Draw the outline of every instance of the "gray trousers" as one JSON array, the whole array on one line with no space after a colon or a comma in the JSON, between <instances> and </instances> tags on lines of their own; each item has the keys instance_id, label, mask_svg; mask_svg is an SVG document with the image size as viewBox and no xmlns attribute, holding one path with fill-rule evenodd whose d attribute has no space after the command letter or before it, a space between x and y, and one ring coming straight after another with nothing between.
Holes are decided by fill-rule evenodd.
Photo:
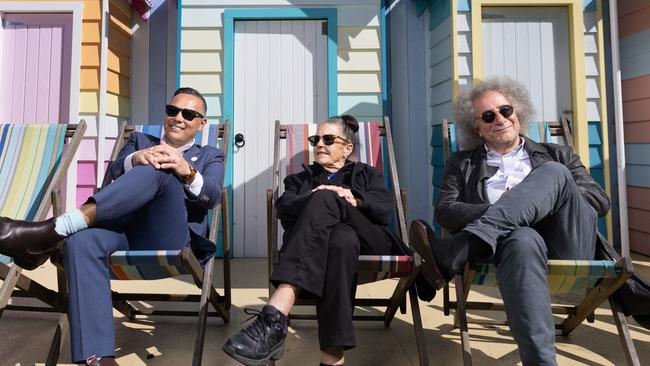
<instances>
[{"instance_id":1,"label":"gray trousers","mask_svg":"<svg viewBox=\"0 0 650 366\"><path fill-rule=\"evenodd\" d=\"M464 230L479 237L488 244L494 257L497 279L504 302L511 331L517 343L520 356L524 365L556 365L556 356L554 344L555 331L547 283L547 259L594 259L597 226L597 213L581 195L568 169L560 163L547 162L532 170L522 182L505 193L478 219L466 226Z\"/></svg>"}]
</instances>

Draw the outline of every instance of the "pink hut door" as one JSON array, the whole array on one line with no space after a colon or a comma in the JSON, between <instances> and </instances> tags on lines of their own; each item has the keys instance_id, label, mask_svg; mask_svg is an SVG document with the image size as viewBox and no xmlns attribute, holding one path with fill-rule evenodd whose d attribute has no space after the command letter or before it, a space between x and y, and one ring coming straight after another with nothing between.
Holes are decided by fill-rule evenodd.
<instances>
[{"instance_id":1,"label":"pink hut door","mask_svg":"<svg viewBox=\"0 0 650 366\"><path fill-rule=\"evenodd\" d=\"M71 42L72 14L57 14L39 13L37 14L3 14L2 20L0 84L0 123L69 123Z\"/></svg>"}]
</instances>

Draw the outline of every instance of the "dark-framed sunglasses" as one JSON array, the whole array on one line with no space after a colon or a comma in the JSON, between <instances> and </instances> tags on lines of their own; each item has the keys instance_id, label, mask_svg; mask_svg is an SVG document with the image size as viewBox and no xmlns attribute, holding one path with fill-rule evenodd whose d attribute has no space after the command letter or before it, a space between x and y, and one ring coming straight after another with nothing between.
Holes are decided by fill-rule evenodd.
<instances>
[{"instance_id":1,"label":"dark-framed sunglasses","mask_svg":"<svg viewBox=\"0 0 650 366\"><path fill-rule=\"evenodd\" d=\"M346 139L340 136L331 134L327 134L322 136L316 135L312 135L307 138L311 146L316 146L322 138L325 145L331 145L335 143L337 138L341 139L345 144L349 143Z\"/></svg>"},{"instance_id":2,"label":"dark-framed sunglasses","mask_svg":"<svg viewBox=\"0 0 650 366\"><path fill-rule=\"evenodd\" d=\"M514 113L514 109L512 105L501 105L503 106L499 106L498 111L504 118L508 118L509 117ZM479 116L478 117L486 123L492 123L496 118L496 112L492 111L485 111Z\"/></svg>"},{"instance_id":3,"label":"dark-framed sunglasses","mask_svg":"<svg viewBox=\"0 0 650 366\"><path fill-rule=\"evenodd\" d=\"M196 118L204 118L204 116L200 113L196 111L189 109L182 109L177 107L173 105L166 105L166 112L167 116L172 117L177 116L180 111L181 113L183 118L188 121L194 120Z\"/></svg>"}]
</instances>

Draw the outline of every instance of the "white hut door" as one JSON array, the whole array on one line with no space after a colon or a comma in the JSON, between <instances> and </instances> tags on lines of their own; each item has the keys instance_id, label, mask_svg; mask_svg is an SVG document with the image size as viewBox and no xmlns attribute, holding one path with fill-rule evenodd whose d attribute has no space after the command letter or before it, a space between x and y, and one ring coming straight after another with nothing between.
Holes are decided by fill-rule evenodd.
<instances>
[{"instance_id":1,"label":"white hut door","mask_svg":"<svg viewBox=\"0 0 650 366\"><path fill-rule=\"evenodd\" d=\"M234 147L234 173L233 221L234 253L235 257L267 257L266 190L271 187L272 179L274 125L276 119L286 124L315 122L327 118L327 35L322 31L327 28L322 20L292 21L236 21L234 40L234 115L233 127L235 135L241 134L245 143L242 147Z\"/></svg>"},{"instance_id":2,"label":"white hut door","mask_svg":"<svg viewBox=\"0 0 650 366\"><path fill-rule=\"evenodd\" d=\"M563 7L484 7L482 13L483 49L483 69L485 78L493 76L508 76L517 80L527 87L537 113L532 117L532 121L557 121L562 115L572 120L571 87L568 24L567 10Z\"/></svg>"}]
</instances>

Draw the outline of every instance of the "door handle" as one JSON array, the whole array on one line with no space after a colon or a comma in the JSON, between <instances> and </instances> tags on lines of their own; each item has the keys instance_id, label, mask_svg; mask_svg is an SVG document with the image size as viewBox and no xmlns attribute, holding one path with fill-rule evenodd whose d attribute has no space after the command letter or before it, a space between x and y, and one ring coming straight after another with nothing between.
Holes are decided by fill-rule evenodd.
<instances>
[{"instance_id":1,"label":"door handle","mask_svg":"<svg viewBox=\"0 0 650 366\"><path fill-rule=\"evenodd\" d=\"M245 144L245 139L243 134L239 133L238 132L235 136L235 146L239 147L240 148L244 146Z\"/></svg>"}]
</instances>

